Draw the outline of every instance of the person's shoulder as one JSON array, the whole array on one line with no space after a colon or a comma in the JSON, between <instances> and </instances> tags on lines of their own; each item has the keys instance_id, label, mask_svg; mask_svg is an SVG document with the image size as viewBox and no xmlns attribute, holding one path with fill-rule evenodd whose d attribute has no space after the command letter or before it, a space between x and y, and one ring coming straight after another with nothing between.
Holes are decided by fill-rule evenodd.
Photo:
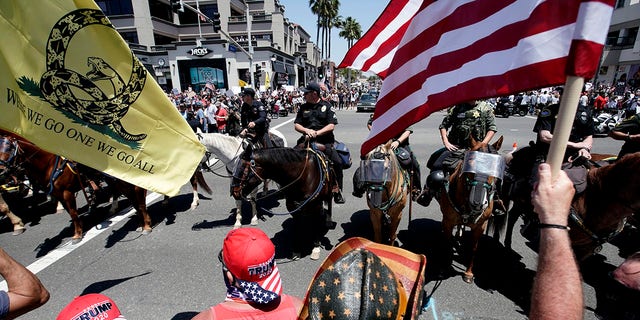
<instances>
[{"instance_id":1,"label":"person's shoulder","mask_svg":"<svg viewBox=\"0 0 640 320\"><path fill-rule=\"evenodd\" d=\"M543 119L550 119L554 118L557 113L557 105L553 104L555 105L550 105L543 108L541 110L538 115L538 118Z\"/></svg>"},{"instance_id":2,"label":"person's shoulder","mask_svg":"<svg viewBox=\"0 0 640 320\"><path fill-rule=\"evenodd\" d=\"M281 296L289 298L290 300L292 305L296 308L298 312L302 309L304 305L304 301L301 299L295 296L284 294Z\"/></svg>"},{"instance_id":3,"label":"person's shoulder","mask_svg":"<svg viewBox=\"0 0 640 320\"><path fill-rule=\"evenodd\" d=\"M490 104L485 101L482 101L477 104L477 109L482 112L487 113L493 112L493 108Z\"/></svg>"}]
</instances>

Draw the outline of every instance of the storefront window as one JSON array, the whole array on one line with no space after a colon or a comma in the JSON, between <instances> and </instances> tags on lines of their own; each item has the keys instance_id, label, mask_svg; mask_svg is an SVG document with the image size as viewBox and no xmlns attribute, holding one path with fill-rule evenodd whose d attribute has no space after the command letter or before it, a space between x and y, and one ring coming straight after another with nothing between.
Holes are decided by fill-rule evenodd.
<instances>
[{"instance_id":1,"label":"storefront window","mask_svg":"<svg viewBox=\"0 0 640 320\"><path fill-rule=\"evenodd\" d=\"M206 67L191 67L190 70L190 78L192 87L196 90L200 90L208 83L214 84L216 88L225 88L224 74L222 70L216 68Z\"/></svg>"}]
</instances>

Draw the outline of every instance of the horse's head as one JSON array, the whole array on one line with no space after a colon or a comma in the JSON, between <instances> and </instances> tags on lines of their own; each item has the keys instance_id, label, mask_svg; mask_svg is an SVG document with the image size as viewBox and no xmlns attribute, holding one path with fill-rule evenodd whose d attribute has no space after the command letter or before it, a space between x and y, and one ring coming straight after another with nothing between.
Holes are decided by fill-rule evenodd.
<instances>
[{"instance_id":1,"label":"horse's head","mask_svg":"<svg viewBox=\"0 0 640 320\"><path fill-rule=\"evenodd\" d=\"M387 207L398 202L402 197L403 190L402 185L404 182L403 176L398 174L400 169L399 164L393 149L391 149L391 140L385 144L380 145L367 154L366 158L362 161L360 169L360 181L367 186L368 194L367 198L370 208L383 208L388 209Z\"/></svg>"},{"instance_id":2,"label":"horse's head","mask_svg":"<svg viewBox=\"0 0 640 320\"><path fill-rule=\"evenodd\" d=\"M17 140L9 137L0 137L0 181L4 181L10 173L11 169L15 164L15 160L18 150Z\"/></svg>"},{"instance_id":3,"label":"horse's head","mask_svg":"<svg viewBox=\"0 0 640 320\"><path fill-rule=\"evenodd\" d=\"M237 201L247 196L262 180L257 177L254 170L256 165L253 156L254 152L252 143L248 143L241 155L234 171L231 183L231 194Z\"/></svg>"},{"instance_id":4,"label":"horse's head","mask_svg":"<svg viewBox=\"0 0 640 320\"><path fill-rule=\"evenodd\" d=\"M459 211L465 221L476 223L480 217L489 214L492 208L492 201L496 191L498 180L502 178L505 165L504 158L497 153L503 141L503 137L500 137L495 143L490 145L480 142L472 141L473 148L465 153L465 157L451 177L452 184L455 189L455 196L451 201L461 204Z\"/></svg>"}]
</instances>

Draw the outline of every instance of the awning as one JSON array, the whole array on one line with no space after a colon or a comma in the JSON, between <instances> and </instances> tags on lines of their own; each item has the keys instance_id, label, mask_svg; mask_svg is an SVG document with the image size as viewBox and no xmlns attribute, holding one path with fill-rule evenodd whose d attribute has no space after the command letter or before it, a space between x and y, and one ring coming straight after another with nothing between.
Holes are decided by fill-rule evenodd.
<instances>
[{"instance_id":1,"label":"awning","mask_svg":"<svg viewBox=\"0 0 640 320\"><path fill-rule=\"evenodd\" d=\"M281 73L286 73L285 67L283 63L278 61L274 61L273 64L273 66L274 72Z\"/></svg>"},{"instance_id":2,"label":"awning","mask_svg":"<svg viewBox=\"0 0 640 320\"><path fill-rule=\"evenodd\" d=\"M286 64L286 69L287 73L291 75L295 75L295 68L293 66L287 65Z\"/></svg>"}]
</instances>

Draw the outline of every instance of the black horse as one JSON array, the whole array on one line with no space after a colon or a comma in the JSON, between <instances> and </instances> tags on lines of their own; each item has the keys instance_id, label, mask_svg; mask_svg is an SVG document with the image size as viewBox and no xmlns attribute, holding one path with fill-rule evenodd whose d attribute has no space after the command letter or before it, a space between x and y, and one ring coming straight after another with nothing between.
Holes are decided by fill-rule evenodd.
<instances>
[{"instance_id":1,"label":"black horse","mask_svg":"<svg viewBox=\"0 0 640 320\"><path fill-rule=\"evenodd\" d=\"M258 185L265 180L272 180L279 184L281 188L276 192L284 194L288 213L292 215L294 222L294 230L293 253L294 259L300 257L303 252L313 246L310 259L319 259L320 242L328 230L328 223L331 217L332 203L332 187L333 183L330 172L330 165L322 152L309 149L275 148L253 150L253 147L248 147L243 154L241 164L237 166L231 184L231 191L234 198L239 199L245 197Z\"/></svg>"}]
</instances>

